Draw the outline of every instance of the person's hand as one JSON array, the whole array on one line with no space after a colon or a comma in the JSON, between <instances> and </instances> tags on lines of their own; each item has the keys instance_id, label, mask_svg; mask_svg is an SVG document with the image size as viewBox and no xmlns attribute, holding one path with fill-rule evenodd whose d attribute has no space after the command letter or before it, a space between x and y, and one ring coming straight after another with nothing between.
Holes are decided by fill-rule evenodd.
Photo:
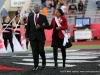
<instances>
[{"instance_id":1,"label":"person's hand","mask_svg":"<svg viewBox=\"0 0 100 75\"><path fill-rule=\"evenodd\" d=\"M26 38L26 41L29 41L29 38Z\"/></svg>"},{"instance_id":2,"label":"person's hand","mask_svg":"<svg viewBox=\"0 0 100 75\"><path fill-rule=\"evenodd\" d=\"M57 30L61 29L59 28L61 27L56 27Z\"/></svg>"},{"instance_id":3,"label":"person's hand","mask_svg":"<svg viewBox=\"0 0 100 75\"><path fill-rule=\"evenodd\" d=\"M40 25L38 23L36 26L36 29L39 29L40 27Z\"/></svg>"}]
</instances>

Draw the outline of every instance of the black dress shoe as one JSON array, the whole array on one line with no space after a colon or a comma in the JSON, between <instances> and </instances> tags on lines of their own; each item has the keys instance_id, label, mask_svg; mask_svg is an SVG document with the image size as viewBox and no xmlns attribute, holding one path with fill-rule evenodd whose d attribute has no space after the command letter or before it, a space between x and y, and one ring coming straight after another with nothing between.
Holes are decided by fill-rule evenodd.
<instances>
[{"instance_id":1,"label":"black dress shoe","mask_svg":"<svg viewBox=\"0 0 100 75\"><path fill-rule=\"evenodd\" d=\"M46 66L46 60L43 60L42 64L42 68L45 68Z\"/></svg>"},{"instance_id":2,"label":"black dress shoe","mask_svg":"<svg viewBox=\"0 0 100 75\"><path fill-rule=\"evenodd\" d=\"M64 70L67 68L65 66L61 68Z\"/></svg>"},{"instance_id":3,"label":"black dress shoe","mask_svg":"<svg viewBox=\"0 0 100 75\"><path fill-rule=\"evenodd\" d=\"M55 63L54 67L52 68L55 69L58 67L58 63Z\"/></svg>"},{"instance_id":4,"label":"black dress shoe","mask_svg":"<svg viewBox=\"0 0 100 75\"><path fill-rule=\"evenodd\" d=\"M33 69L34 71L38 70L38 67L34 67Z\"/></svg>"},{"instance_id":5,"label":"black dress shoe","mask_svg":"<svg viewBox=\"0 0 100 75\"><path fill-rule=\"evenodd\" d=\"M46 66L46 64L42 64L42 68L45 68Z\"/></svg>"},{"instance_id":6,"label":"black dress shoe","mask_svg":"<svg viewBox=\"0 0 100 75\"><path fill-rule=\"evenodd\" d=\"M66 67L64 62L62 69L64 69L65 71Z\"/></svg>"}]
</instances>

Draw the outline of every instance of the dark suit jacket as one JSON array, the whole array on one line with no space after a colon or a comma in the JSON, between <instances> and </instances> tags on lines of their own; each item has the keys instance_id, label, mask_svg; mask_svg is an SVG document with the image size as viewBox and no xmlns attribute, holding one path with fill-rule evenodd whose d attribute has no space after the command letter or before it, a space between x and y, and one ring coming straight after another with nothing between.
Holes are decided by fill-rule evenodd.
<instances>
[{"instance_id":1,"label":"dark suit jacket","mask_svg":"<svg viewBox=\"0 0 100 75\"><path fill-rule=\"evenodd\" d=\"M59 30L58 29L58 34L59 38L62 38L60 39L64 38L64 36L62 32L61 31L61 30L65 30L68 29L68 25L67 20L63 15L61 18L61 23L60 21L61 26ZM56 24L55 18L53 18L51 22L51 24L49 28L50 29L52 29L53 27L53 30ZM54 34L54 29L53 32ZM53 33L52 36L53 38Z\"/></svg>"},{"instance_id":2,"label":"dark suit jacket","mask_svg":"<svg viewBox=\"0 0 100 75\"><path fill-rule=\"evenodd\" d=\"M46 39L44 29L48 28L49 26L48 20L47 20L46 16L45 16L41 14L39 14L39 16L37 24L41 25L39 26L41 27L39 29L36 29L35 25L36 27L34 20L34 14L33 14L28 17L28 21L26 29L26 38L29 38L29 40L34 40L36 38L38 40L45 41Z\"/></svg>"},{"instance_id":3,"label":"dark suit jacket","mask_svg":"<svg viewBox=\"0 0 100 75\"><path fill-rule=\"evenodd\" d=\"M17 10L15 13L16 16L20 16L20 12L19 14Z\"/></svg>"}]
</instances>

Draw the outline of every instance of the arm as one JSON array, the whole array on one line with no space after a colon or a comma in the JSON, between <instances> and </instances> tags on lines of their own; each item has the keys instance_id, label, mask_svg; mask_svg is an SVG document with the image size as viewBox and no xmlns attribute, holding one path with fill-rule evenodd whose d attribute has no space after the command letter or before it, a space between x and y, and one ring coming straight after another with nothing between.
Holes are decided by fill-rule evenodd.
<instances>
[{"instance_id":1,"label":"arm","mask_svg":"<svg viewBox=\"0 0 100 75\"><path fill-rule=\"evenodd\" d=\"M0 26L0 34L2 31L3 26L1 24Z\"/></svg>"},{"instance_id":2,"label":"arm","mask_svg":"<svg viewBox=\"0 0 100 75\"><path fill-rule=\"evenodd\" d=\"M0 14L1 16L2 18L2 10Z\"/></svg>"},{"instance_id":3,"label":"arm","mask_svg":"<svg viewBox=\"0 0 100 75\"><path fill-rule=\"evenodd\" d=\"M75 4L75 9L77 12L77 8Z\"/></svg>"},{"instance_id":4,"label":"arm","mask_svg":"<svg viewBox=\"0 0 100 75\"><path fill-rule=\"evenodd\" d=\"M28 18L28 22L26 28L26 38L29 38L29 34L30 28L30 15Z\"/></svg>"},{"instance_id":5,"label":"arm","mask_svg":"<svg viewBox=\"0 0 100 75\"><path fill-rule=\"evenodd\" d=\"M8 11L6 9L6 15L8 15Z\"/></svg>"},{"instance_id":6,"label":"arm","mask_svg":"<svg viewBox=\"0 0 100 75\"><path fill-rule=\"evenodd\" d=\"M66 30L68 27L68 23L66 18L64 18L63 23L64 21L63 26L60 27L59 30Z\"/></svg>"},{"instance_id":7,"label":"arm","mask_svg":"<svg viewBox=\"0 0 100 75\"><path fill-rule=\"evenodd\" d=\"M18 14L17 10L15 13L16 17Z\"/></svg>"},{"instance_id":8,"label":"arm","mask_svg":"<svg viewBox=\"0 0 100 75\"><path fill-rule=\"evenodd\" d=\"M54 18L53 18L49 27L48 26L48 30L52 29L53 27L53 22Z\"/></svg>"},{"instance_id":9,"label":"arm","mask_svg":"<svg viewBox=\"0 0 100 75\"><path fill-rule=\"evenodd\" d=\"M80 6L78 2L78 4L78 9Z\"/></svg>"},{"instance_id":10,"label":"arm","mask_svg":"<svg viewBox=\"0 0 100 75\"><path fill-rule=\"evenodd\" d=\"M41 25L39 29L43 29L41 30L46 29L50 26L49 25L48 21L45 15L44 20L45 25Z\"/></svg>"},{"instance_id":11,"label":"arm","mask_svg":"<svg viewBox=\"0 0 100 75\"><path fill-rule=\"evenodd\" d=\"M21 25L24 25L23 19L22 21L20 18L20 21Z\"/></svg>"},{"instance_id":12,"label":"arm","mask_svg":"<svg viewBox=\"0 0 100 75\"><path fill-rule=\"evenodd\" d=\"M82 7L83 9L84 5L82 2Z\"/></svg>"},{"instance_id":13,"label":"arm","mask_svg":"<svg viewBox=\"0 0 100 75\"><path fill-rule=\"evenodd\" d=\"M68 12L71 8L71 4L68 9Z\"/></svg>"},{"instance_id":14,"label":"arm","mask_svg":"<svg viewBox=\"0 0 100 75\"><path fill-rule=\"evenodd\" d=\"M16 27L16 22L14 20L12 23L13 28L14 27Z\"/></svg>"}]
</instances>

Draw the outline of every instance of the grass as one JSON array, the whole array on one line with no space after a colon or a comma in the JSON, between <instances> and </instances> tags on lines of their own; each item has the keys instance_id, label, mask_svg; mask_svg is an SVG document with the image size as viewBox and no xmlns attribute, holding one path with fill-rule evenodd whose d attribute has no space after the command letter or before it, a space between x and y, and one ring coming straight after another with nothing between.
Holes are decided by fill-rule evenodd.
<instances>
[{"instance_id":1,"label":"grass","mask_svg":"<svg viewBox=\"0 0 100 75\"><path fill-rule=\"evenodd\" d=\"M100 49L100 45L77 45L73 46L69 48L68 49L68 50L77 49ZM45 47L45 50L52 50L52 47L48 46L50 47Z\"/></svg>"},{"instance_id":2,"label":"grass","mask_svg":"<svg viewBox=\"0 0 100 75\"><path fill-rule=\"evenodd\" d=\"M66 50L69 50L82 49L100 49L100 45L75 45L71 47ZM31 48L28 49L30 50L18 52L15 52L15 54L20 53L31 53ZM52 47L48 46L46 46L45 49L45 51L52 50L53 50ZM8 53L10 54L11 53L12 55L12 52ZM14 54L14 53L13 52L13 54Z\"/></svg>"}]
</instances>

